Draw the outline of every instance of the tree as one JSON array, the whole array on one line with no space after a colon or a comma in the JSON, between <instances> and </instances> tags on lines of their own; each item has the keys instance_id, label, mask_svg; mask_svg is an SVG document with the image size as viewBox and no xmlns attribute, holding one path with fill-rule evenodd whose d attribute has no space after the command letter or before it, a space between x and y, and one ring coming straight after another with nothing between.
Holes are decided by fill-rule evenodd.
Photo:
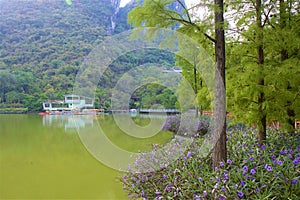
<instances>
[{"instance_id":1,"label":"tree","mask_svg":"<svg viewBox=\"0 0 300 200\"><path fill-rule=\"evenodd\" d=\"M184 3L184 1L178 0L169 1L157 0L145 0L143 5L138 6L129 13L128 18L129 23L131 23L135 26L157 27L172 28L177 22L184 26L187 34L193 32L198 31L201 36L203 35L215 44L216 66L216 75L215 102L214 106L216 119L215 123L221 126L216 129L218 137L216 145L214 148L214 164L219 165L220 161L226 160L226 120L223 120L226 118L225 81L225 42L224 31L223 4L223 0L215 0L215 31L216 39L213 38L201 28L201 23L193 22L189 12ZM175 2L183 8L183 13L178 13L169 9L168 10L168 5Z\"/></svg>"},{"instance_id":2,"label":"tree","mask_svg":"<svg viewBox=\"0 0 300 200\"><path fill-rule=\"evenodd\" d=\"M1 70L0 73L0 80L1 84L0 87L1 97L0 95L1 100L0 103L5 102L7 101L6 96L7 93L11 91L15 88L15 84L16 80L15 81L15 76L8 71L4 70Z\"/></svg>"},{"instance_id":3,"label":"tree","mask_svg":"<svg viewBox=\"0 0 300 200\"><path fill-rule=\"evenodd\" d=\"M299 48L298 44L300 32L296 25L299 18L298 10L300 5L293 1L266 1L238 1L236 5L233 4L232 10L236 12L239 19L235 20L236 24L236 33L238 37L234 39L229 50L230 61L228 73L229 81L229 106L230 110L236 118L242 119L252 125L256 124L258 128L258 137L260 143L266 141L266 133L267 125L275 121L280 122L284 125L288 121L289 127L293 127L294 121L299 112L299 78Z\"/></svg>"},{"instance_id":4,"label":"tree","mask_svg":"<svg viewBox=\"0 0 300 200\"><path fill-rule=\"evenodd\" d=\"M265 108L264 110L265 96L264 90L265 82L263 73L264 71L264 58L263 37L264 37L263 32L263 21L262 23L263 8L261 0L256 0L256 4L255 8L256 12L256 19L257 31L258 31L256 39L257 45L257 62L259 69L258 83L260 90L258 97L257 104L258 102L258 113L259 117L258 126L258 138L260 142L264 142L266 139L266 114L267 116Z\"/></svg>"},{"instance_id":5,"label":"tree","mask_svg":"<svg viewBox=\"0 0 300 200\"><path fill-rule=\"evenodd\" d=\"M182 74L192 87L194 91L196 97L194 105L195 109L195 117L197 118L200 111L200 115L204 114L203 113L203 109L210 109L210 105L211 99L209 96L208 90L200 73L198 72L197 67L196 58L193 59L193 63L190 63L184 59L179 56L176 57L177 60L176 65L181 67L182 69ZM179 88L178 89L178 95L183 92L184 88L184 84L181 84ZM189 101L192 102L194 101Z\"/></svg>"},{"instance_id":6,"label":"tree","mask_svg":"<svg viewBox=\"0 0 300 200\"><path fill-rule=\"evenodd\" d=\"M215 95L214 114L216 119L215 122L217 124L215 130L218 132L214 134L218 136L218 138L215 149L214 150L214 155L213 157L215 166L219 165L219 162L226 160L227 155L226 142L226 102L225 79L225 42L224 27L223 0L215 0L215 7L216 5L215 12L215 44L216 66L216 74L215 91Z\"/></svg>"},{"instance_id":7,"label":"tree","mask_svg":"<svg viewBox=\"0 0 300 200\"><path fill-rule=\"evenodd\" d=\"M295 17L292 12L293 8L297 8L296 7L292 1L279 0L279 29L280 33L284 33L285 35L283 43L287 43L288 41L287 35L291 35L289 33L292 28L291 27L291 26ZM292 132L296 130L295 129L294 123L296 119L296 115L297 111L299 114L299 109L296 110L295 104L295 100L298 98L288 98L285 104L286 110L287 120L286 118L287 129ZM285 63L288 59L293 57L293 52L287 50L287 46L285 45L279 49L280 53L280 59L281 63ZM297 90L297 86L294 85L290 82L294 82L289 80L287 84L286 90L289 91ZM296 91L297 96L294 95L294 97L298 97L299 91L298 89L298 94ZM291 47L290 50L295 48ZM299 31L298 29L298 33L300 33ZM298 71L299 74L299 70L295 70ZM298 16L299 18L299 13ZM287 70L290 71L292 70Z\"/></svg>"}]
</instances>

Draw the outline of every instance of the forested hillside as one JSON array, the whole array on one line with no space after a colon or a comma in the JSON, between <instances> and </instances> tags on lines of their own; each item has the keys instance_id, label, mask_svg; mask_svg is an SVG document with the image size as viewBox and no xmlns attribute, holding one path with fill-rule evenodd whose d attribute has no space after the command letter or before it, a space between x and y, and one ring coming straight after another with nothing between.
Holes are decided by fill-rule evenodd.
<instances>
[{"instance_id":1,"label":"forested hillside","mask_svg":"<svg viewBox=\"0 0 300 200\"><path fill-rule=\"evenodd\" d=\"M1 12L0 29L1 39L0 56L1 78L1 101L7 103L19 103L23 104L30 109L40 109L40 102L46 98L59 98L63 93L71 91L75 75L81 63L84 58L96 44L100 43L104 35L112 34L111 19L118 8L113 6L110 0L78 0L69 5L63 0L45 1L36 1L32 0L20 1L16 0L10 1L1 0L0 3Z\"/></svg>"},{"instance_id":2,"label":"forested hillside","mask_svg":"<svg viewBox=\"0 0 300 200\"><path fill-rule=\"evenodd\" d=\"M2 106L13 106L26 107L30 110L41 110L41 101L48 99L61 99L65 93L72 93L74 79L79 68L86 55L96 46L102 41L105 36L116 34L131 28L127 21L127 13L135 7L136 3L132 3L123 8L119 8L120 0L75 0L71 1L57 0L45 0L41 1L31 0L11 0L13 1L0 0L0 78L1 82L0 91L0 102ZM150 60L160 62L164 64L168 67L172 67L174 63L173 55L166 52L159 52L156 50L150 50L150 53L139 52L140 56L134 55L128 55L119 62L115 62L110 68L111 73L107 79L110 83L100 83L97 99L108 101L109 91L114 81L115 74L120 74L131 68L136 64L141 64ZM105 103L106 107L109 107L109 103Z\"/></svg>"}]
</instances>

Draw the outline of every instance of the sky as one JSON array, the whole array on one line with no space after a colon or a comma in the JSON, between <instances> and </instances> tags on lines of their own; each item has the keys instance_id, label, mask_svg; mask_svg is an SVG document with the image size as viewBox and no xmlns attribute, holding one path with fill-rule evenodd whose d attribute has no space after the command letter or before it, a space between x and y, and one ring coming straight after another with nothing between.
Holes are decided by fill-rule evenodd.
<instances>
[{"instance_id":1,"label":"sky","mask_svg":"<svg viewBox=\"0 0 300 200\"><path fill-rule=\"evenodd\" d=\"M132 0L121 0L120 6L123 7L129 2ZM186 3L188 7L189 7L191 3L193 0L185 0Z\"/></svg>"}]
</instances>

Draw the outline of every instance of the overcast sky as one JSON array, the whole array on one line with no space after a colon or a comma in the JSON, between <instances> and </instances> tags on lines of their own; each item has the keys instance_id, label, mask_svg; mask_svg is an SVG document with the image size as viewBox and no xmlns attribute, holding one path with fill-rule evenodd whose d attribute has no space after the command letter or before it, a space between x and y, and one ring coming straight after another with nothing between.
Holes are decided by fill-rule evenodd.
<instances>
[{"instance_id":1,"label":"overcast sky","mask_svg":"<svg viewBox=\"0 0 300 200\"><path fill-rule=\"evenodd\" d=\"M121 0L120 6L123 7L129 2L132 0ZM189 7L192 1L193 0L185 0L186 3L188 7Z\"/></svg>"}]
</instances>

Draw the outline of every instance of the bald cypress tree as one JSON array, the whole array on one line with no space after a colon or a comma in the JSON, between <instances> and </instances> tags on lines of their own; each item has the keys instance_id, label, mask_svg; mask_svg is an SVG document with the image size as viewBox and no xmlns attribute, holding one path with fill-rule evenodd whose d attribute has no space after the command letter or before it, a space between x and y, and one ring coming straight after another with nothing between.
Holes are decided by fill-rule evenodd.
<instances>
[{"instance_id":1,"label":"bald cypress tree","mask_svg":"<svg viewBox=\"0 0 300 200\"><path fill-rule=\"evenodd\" d=\"M224 31L223 0L216 0L210 3L209 9L214 9L210 11L215 14L214 23L215 31L214 29L215 39L204 30L200 22L193 21L188 9L186 7L184 1L180 0L167 1L163 0L144 0L143 5L138 6L130 12L128 18L130 23L131 23L136 27L140 26L149 27L157 27L170 28L179 23L187 30L184 34L193 34L197 31L199 35L204 36L214 44L215 49L216 71L215 94L214 108L215 114L215 123L218 124L215 135L218 136L216 144L214 148L214 164L217 165L222 161L226 160L226 119L226 103L225 80L225 40ZM178 3L183 9L183 13L177 13L169 9L168 10L168 5L174 2Z\"/></svg>"}]
</instances>

